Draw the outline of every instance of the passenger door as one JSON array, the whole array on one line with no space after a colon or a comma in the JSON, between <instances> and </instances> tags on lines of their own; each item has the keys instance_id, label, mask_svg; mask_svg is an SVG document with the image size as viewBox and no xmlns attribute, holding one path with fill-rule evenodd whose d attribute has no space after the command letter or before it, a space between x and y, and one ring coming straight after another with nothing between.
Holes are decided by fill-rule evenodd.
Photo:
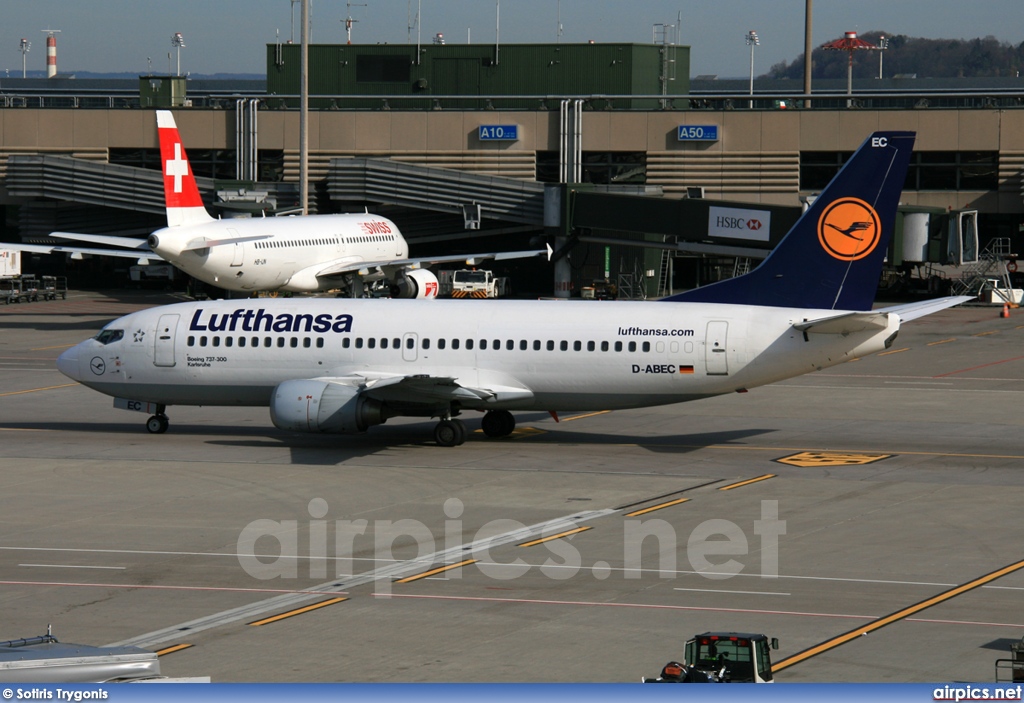
<instances>
[{"instance_id":1,"label":"passenger door","mask_svg":"<svg viewBox=\"0 0 1024 703\"><path fill-rule=\"evenodd\" d=\"M174 314L160 315L156 331L154 365L162 367L175 367L175 342L176 330L180 315Z\"/></svg>"}]
</instances>

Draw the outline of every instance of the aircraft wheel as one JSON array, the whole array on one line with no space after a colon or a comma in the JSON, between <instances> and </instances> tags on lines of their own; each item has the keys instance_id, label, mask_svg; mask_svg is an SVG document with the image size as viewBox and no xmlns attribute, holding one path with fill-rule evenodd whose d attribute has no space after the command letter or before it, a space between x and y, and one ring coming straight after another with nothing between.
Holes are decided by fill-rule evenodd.
<instances>
[{"instance_id":1,"label":"aircraft wheel","mask_svg":"<svg viewBox=\"0 0 1024 703\"><path fill-rule=\"evenodd\" d=\"M481 425L483 431L486 436L493 438L507 437L514 431L516 424L515 419L511 412L504 410L488 411L484 416Z\"/></svg>"},{"instance_id":2,"label":"aircraft wheel","mask_svg":"<svg viewBox=\"0 0 1024 703\"><path fill-rule=\"evenodd\" d=\"M164 415L154 415L147 420L146 427L147 431L153 434L161 434L167 431L169 424L168 418Z\"/></svg>"},{"instance_id":3,"label":"aircraft wheel","mask_svg":"<svg viewBox=\"0 0 1024 703\"><path fill-rule=\"evenodd\" d=\"M464 443L466 435L465 425L459 420L455 419L451 420L442 420L435 426L434 433L434 439L439 446L451 447L458 446Z\"/></svg>"}]
</instances>

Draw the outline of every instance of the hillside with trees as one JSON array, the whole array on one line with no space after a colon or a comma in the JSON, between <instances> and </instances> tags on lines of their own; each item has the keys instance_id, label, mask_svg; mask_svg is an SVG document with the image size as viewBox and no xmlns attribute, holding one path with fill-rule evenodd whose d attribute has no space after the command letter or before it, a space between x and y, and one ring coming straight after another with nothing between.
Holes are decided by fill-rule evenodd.
<instances>
[{"instance_id":1,"label":"hillside with trees","mask_svg":"<svg viewBox=\"0 0 1024 703\"><path fill-rule=\"evenodd\" d=\"M899 74L916 74L917 78L995 77L1017 77L1024 68L1024 42L1015 46L1006 42L1001 42L991 36L969 40L916 38L879 31L870 31L858 37L877 46L882 35L889 40L883 59L884 77L889 78ZM812 51L812 79L845 79L847 75L848 52L844 51L826 50L819 47ZM854 52L853 78L871 78L879 76L879 51L859 50ZM802 80L804 69L804 54L789 62L784 61L774 65L764 77L776 79L789 78Z\"/></svg>"}]
</instances>

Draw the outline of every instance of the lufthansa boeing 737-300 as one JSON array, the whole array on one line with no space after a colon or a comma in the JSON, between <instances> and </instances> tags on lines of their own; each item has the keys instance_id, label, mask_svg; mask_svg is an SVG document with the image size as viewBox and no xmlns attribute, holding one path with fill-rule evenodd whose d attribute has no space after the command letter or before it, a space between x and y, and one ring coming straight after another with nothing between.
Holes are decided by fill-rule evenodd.
<instances>
[{"instance_id":1,"label":"lufthansa boeing 737-300","mask_svg":"<svg viewBox=\"0 0 1024 703\"><path fill-rule=\"evenodd\" d=\"M8 247L33 252L126 257L148 263L152 259L162 259L203 282L225 290L245 292L264 291L312 292L344 288L354 297L361 297L365 283L386 282L394 298L435 298L438 293L438 278L424 267L444 262L462 262L470 266L484 260L521 258L551 254L550 249L409 258L408 245L394 221L374 214L333 214L263 218L213 219L205 209L172 112L158 109L156 115L163 172L167 227L156 231L145 240L106 235L53 232L52 237L114 246L114 250L73 245L4 245Z\"/></svg>"},{"instance_id":2,"label":"lufthansa boeing 737-300","mask_svg":"<svg viewBox=\"0 0 1024 703\"><path fill-rule=\"evenodd\" d=\"M114 398L114 407L153 413L146 425L150 433L166 432L169 405L269 406L272 423L286 432L357 433L395 416L439 417L433 437L440 446L462 444L467 430L458 417L464 411L483 411L483 432L490 437L508 436L515 428L514 410L577 411L633 408L683 402L745 390L811 372L890 347L902 323L963 302L968 297L952 297L871 310L915 136L912 132L877 132L867 139L767 259L750 273L653 302L439 301L427 306L406 300L308 299L257 299L183 303L139 311L112 322L94 337L62 353L56 365L67 376Z\"/></svg>"}]
</instances>

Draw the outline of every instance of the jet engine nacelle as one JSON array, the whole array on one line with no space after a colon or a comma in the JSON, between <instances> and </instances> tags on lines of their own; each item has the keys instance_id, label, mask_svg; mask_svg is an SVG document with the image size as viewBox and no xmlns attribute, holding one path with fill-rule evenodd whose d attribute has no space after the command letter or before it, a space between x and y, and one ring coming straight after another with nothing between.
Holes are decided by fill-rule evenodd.
<instances>
[{"instance_id":1,"label":"jet engine nacelle","mask_svg":"<svg viewBox=\"0 0 1024 703\"><path fill-rule=\"evenodd\" d=\"M273 392L270 404L271 419L277 428L288 431L351 434L365 431L370 426L383 423L386 419L382 412L382 403L363 396L356 388L327 380L302 379L286 381L278 385Z\"/></svg>"},{"instance_id":2,"label":"jet engine nacelle","mask_svg":"<svg viewBox=\"0 0 1024 703\"><path fill-rule=\"evenodd\" d=\"M406 271L397 277L394 288L396 293L392 296L398 298L412 298L417 299L436 298L439 291L439 285L438 280L431 271L423 269L416 269Z\"/></svg>"}]
</instances>

